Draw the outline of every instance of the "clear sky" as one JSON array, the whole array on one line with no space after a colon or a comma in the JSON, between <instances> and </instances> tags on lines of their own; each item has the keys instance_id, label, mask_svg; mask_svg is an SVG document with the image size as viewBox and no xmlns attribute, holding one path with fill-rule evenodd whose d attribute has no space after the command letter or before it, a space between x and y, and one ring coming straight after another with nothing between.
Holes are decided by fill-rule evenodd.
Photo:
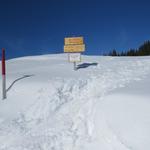
<instances>
[{"instance_id":1,"label":"clear sky","mask_svg":"<svg viewBox=\"0 0 150 150\"><path fill-rule=\"evenodd\" d=\"M59 53L63 52L64 37L75 36L84 36L86 46L86 50L85 54L99 55L105 52L107 52L113 49L122 50L126 50L130 48L136 48L142 44L146 40L150 40L150 1L138 0L0 0L0 48L5 47L7 51L7 57L15 57L27 55L32 55L52 53Z\"/></svg>"}]
</instances>

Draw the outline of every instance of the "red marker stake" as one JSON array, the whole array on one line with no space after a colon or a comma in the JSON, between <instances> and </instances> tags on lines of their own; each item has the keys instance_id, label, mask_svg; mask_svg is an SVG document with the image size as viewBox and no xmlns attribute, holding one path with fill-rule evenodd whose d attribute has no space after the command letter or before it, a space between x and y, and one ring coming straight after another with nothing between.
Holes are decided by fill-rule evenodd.
<instances>
[{"instance_id":1,"label":"red marker stake","mask_svg":"<svg viewBox=\"0 0 150 150\"><path fill-rule=\"evenodd\" d=\"M5 65L5 50L6 49L2 48L2 99L6 99L6 78Z\"/></svg>"}]
</instances>

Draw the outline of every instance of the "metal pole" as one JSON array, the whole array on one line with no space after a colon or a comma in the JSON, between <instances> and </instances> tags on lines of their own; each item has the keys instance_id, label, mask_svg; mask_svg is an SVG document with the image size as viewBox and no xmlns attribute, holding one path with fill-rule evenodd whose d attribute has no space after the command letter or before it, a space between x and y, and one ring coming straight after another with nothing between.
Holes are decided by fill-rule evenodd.
<instances>
[{"instance_id":1,"label":"metal pole","mask_svg":"<svg viewBox=\"0 0 150 150\"><path fill-rule=\"evenodd\" d=\"M5 66L5 50L6 49L2 48L2 99L6 99L6 79Z\"/></svg>"},{"instance_id":2,"label":"metal pole","mask_svg":"<svg viewBox=\"0 0 150 150\"><path fill-rule=\"evenodd\" d=\"M76 62L74 62L74 70L76 71L77 70L76 66Z\"/></svg>"},{"instance_id":3,"label":"metal pole","mask_svg":"<svg viewBox=\"0 0 150 150\"><path fill-rule=\"evenodd\" d=\"M2 98L3 100L6 99L6 76L4 75L2 75L2 82L3 90L2 88L3 92L2 90L3 94L2 93L3 97Z\"/></svg>"}]
</instances>

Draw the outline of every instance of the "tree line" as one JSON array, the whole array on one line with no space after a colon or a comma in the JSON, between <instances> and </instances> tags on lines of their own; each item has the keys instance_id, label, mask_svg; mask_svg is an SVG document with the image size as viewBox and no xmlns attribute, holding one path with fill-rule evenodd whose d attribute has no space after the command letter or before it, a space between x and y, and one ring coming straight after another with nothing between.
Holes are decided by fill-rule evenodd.
<instances>
[{"instance_id":1,"label":"tree line","mask_svg":"<svg viewBox=\"0 0 150 150\"><path fill-rule=\"evenodd\" d=\"M108 53L108 56L146 56L150 55L150 41L145 41L147 42L143 42L145 43L143 44L137 49L129 49L128 51L116 52L118 51L114 49Z\"/></svg>"}]
</instances>

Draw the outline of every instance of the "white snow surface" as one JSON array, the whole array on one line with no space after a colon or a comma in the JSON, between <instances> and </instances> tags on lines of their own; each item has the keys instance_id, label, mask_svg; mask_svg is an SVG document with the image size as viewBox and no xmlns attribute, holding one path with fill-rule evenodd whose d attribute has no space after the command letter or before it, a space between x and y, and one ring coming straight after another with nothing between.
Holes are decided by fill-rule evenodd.
<instances>
[{"instance_id":1,"label":"white snow surface","mask_svg":"<svg viewBox=\"0 0 150 150\"><path fill-rule=\"evenodd\" d=\"M54 55L48 55L24 57L10 60L7 61L7 99L0 101L0 150L92 150L150 150L150 63L150 57L115 57L93 56L82 56L81 68L76 71L73 70L73 64L68 62L67 54L58 54ZM2 94L2 87L0 87L0 97ZM0 84L2 84L2 80L0 77Z\"/></svg>"}]
</instances>

